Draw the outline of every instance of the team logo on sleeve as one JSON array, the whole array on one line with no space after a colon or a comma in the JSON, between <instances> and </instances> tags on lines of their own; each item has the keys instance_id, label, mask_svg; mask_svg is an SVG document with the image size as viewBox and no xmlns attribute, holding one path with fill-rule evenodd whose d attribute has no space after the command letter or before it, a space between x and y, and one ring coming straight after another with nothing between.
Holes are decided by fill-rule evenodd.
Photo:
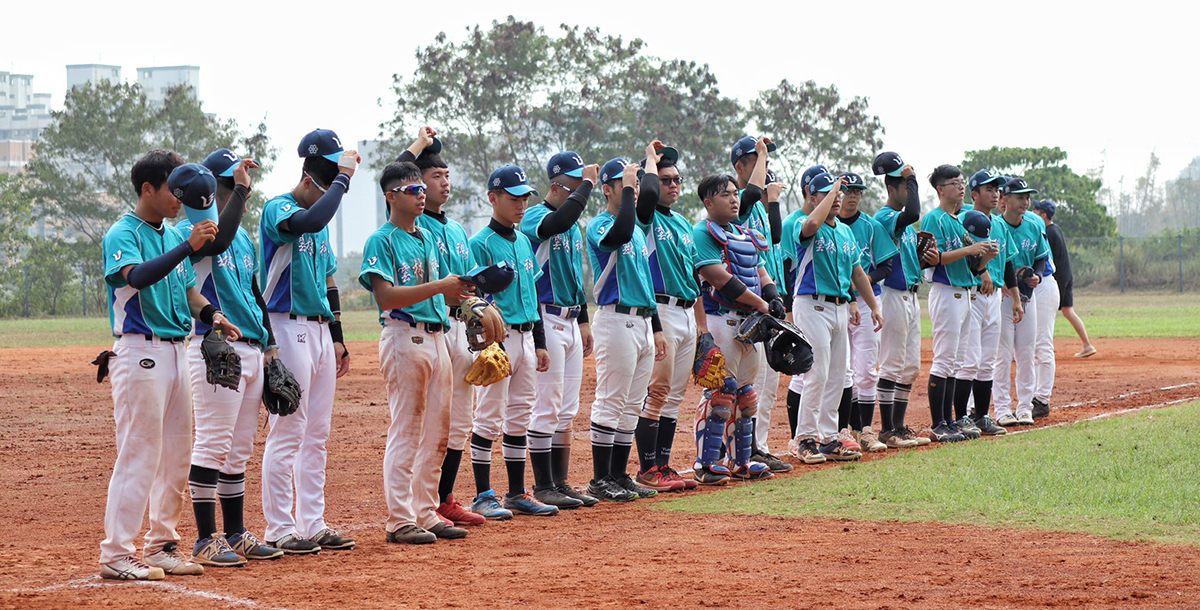
<instances>
[{"instance_id":1,"label":"team logo on sleeve","mask_svg":"<svg viewBox=\"0 0 1200 610\"><path fill-rule=\"evenodd\" d=\"M122 250L118 249L113 255L114 261L119 261L121 258L123 254Z\"/></svg>"},{"instance_id":2,"label":"team logo on sleeve","mask_svg":"<svg viewBox=\"0 0 1200 610\"><path fill-rule=\"evenodd\" d=\"M291 204L285 204L281 207L281 211L286 212L290 211L291 207Z\"/></svg>"},{"instance_id":3,"label":"team logo on sleeve","mask_svg":"<svg viewBox=\"0 0 1200 610\"><path fill-rule=\"evenodd\" d=\"M378 257L373 256L368 259L368 265L370 266L374 266L376 265L378 261Z\"/></svg>"}]
</instances>

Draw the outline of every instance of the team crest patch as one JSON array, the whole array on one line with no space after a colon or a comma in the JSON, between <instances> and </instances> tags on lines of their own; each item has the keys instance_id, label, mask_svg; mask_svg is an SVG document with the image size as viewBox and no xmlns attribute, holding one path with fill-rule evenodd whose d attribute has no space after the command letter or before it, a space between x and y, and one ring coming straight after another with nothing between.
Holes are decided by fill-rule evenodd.
<instances>
[{"instance_id":1,"label":"team crest patch","mask_svg":"<svg viewBox=\"0 0 1200 610\"><path fill-rule=\"evenodd\" d=\"M413 336L412 338L411 336L412 343L420 345L424 343L424 337L420 336Z\"/></svg>"},{"instance_id":2,"label":"team crest patch","mask_svg":"<svg viewBox=\"0 0 1200 610\"><path fill-rule=\"evenodd\" d=\"M319 149L316 144L312 144L308 147L308 151L310 155L316 155Z\"/></svg>"},{"instance_id":3,"label":"team crest patch","mask_svg":"<svg viewBox=\"0 0 1200 610\"><path fill-rule=\"evenodd\" d=\"M631 329L634 328L635 324L632 322L627 322L626 321L625 326L627 329Z\"/></svg>"},{"instance_id":4,"label":"team crest patch","mask_svg":"<svg viewBox=\"0 0 1200 610\"><path fill-rule=\"evenodd\" d=\"M146 358L147 359L142 359L139 363L140 366L145 369L151 369L155 367L155 363L152 359Z\"/></svg>"},{"instance_id":5,"label":"team crest patch","mask_svg":"<svg viewBox=\"0 0 1200 610\"><path fill-rule=\"evenodd\" d=\"M565 327L564 326L555 324L556 325L553 325L554 330L559 331L564 331Z\"/></svg>"},{"instance_id":6,"label":"team crest patch","mask_svg":"<svg viewBox=\"0 0 1200 610\"><path fill-rule=\"evenodd\" d=\"M955 293L954 296L955 299L960 299L962 298L962 294L960 293Z\"/></svg>"},{"instance_id":7,"label":"team crest patch","mask_svg":"<svg viewBox=\"0 0 1200 610\"><path fill-rule=\"evenodd\" d=\"M300 343L306 343L306 333L301 333L297 334L297 342Z\"/></svg>"},{"instance_id":8,"label":"team crest patch","mask_svg":"<svg viewBox=\"0 0 1200 610\"><path fill-rule=\"evenodd\" d=\"M822 312L824 311L824 307L820 305L816 305L818 306L814 306L814 310L818 312Z\"/></svg>"}]
</instances>

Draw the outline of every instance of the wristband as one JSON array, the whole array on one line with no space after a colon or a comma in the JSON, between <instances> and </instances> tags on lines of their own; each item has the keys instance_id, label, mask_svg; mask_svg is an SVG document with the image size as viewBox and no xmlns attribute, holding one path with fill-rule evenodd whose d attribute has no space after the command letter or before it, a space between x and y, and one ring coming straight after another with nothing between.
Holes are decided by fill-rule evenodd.
<instances>
[{"instance_id":1,"label":"wristband","mask_svg":"<svg viewBox=\"0 0 1200 610\"><path fill-rule=\"evenodd\" d=\"M344 343L343 331L341 321L333 321L328 324L331 337L334 343Z\"/></svg>"},{"instance_id":2,"label":"wristband","mask_svg":"<svg viewBox=\"0 0 1200 610\"><path fill-rule=\"evenodd\" d=\"M340 301L340 290L335 286L327 288L327 298L332 314L336 316L341 314Z\"/></svg>"},{"instance_id":3,"label":"wristband","mask_svg":"<svg viewBox=\"0 0 1200 610\"><path fill-rule=\"evenodd\" d=\"M203 308L197 318L203 323L212 326L214 317L217 313L221 313L218 308L210 303Z\"/></svg>"}]
</instances>

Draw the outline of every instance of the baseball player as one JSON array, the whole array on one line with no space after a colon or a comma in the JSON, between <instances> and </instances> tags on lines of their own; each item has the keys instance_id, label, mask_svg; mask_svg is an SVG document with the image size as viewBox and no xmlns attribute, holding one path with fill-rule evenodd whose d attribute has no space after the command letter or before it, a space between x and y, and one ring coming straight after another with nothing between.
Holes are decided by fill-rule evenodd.
<instances>
[{"instance_id":1,"label":"baseball player","mask_svg":"<svg viewBox=\"0 0 1200 610\"><path fill-rule=\"evenodd\" d=\"M665 357L654 363L645 400L635 432L640 465L637 484L658 491L675 491L694 488L699 484L693 479L685 479L669 465L680 409L690 376L698 335L708 332L706 320L697 318L696 305L700 292L692 268L696 253L691 224L674 206L682 191L682 179L676 163L680 155L675 148L664 147L655 151L658 158L656 164L661 190L657 205L647 223L639 216L638 223L647 235L651 276L666 349Z\"/></svg>"},{"instance_id":2,"label":"baseball player","mask_svg":"<svg viewBox=\"0 0 1200 610\"><path fill-rule=\"evenodd\" d=\"M468 349L465 325L459 318L460 301L453 295L442 295L448 306L449 330L445 333L451 361L451 376L450 430L438 488L439 502L437 513L455 525L482 525L486 518L467 509L455 498L453 492L464 451L470 437L475 400L474 387L465 379L475 357ZM462 225L445 214L443 208L450 196L451 182L449 166L441 155L442 143L436 137L436 131L424 125L411 146L399 155L397 162L413 162L421 172L422 181L426 186L424 211L416 220L416 225L429 232L434 242L440 267L449 274L460 276L469 273L475 266L468 243L468 237Z\"/></svg>"},{"instance_id":3,"label":"baseball player","mask_svg":"<svg viewBox=\"0 0 1200 610\"><path fill-rule=\"evenodd\" d=\"M851 364L847 373L852 379L855 396L847 422L853 430L855 439L862 448L871 452L884 451L888 447L881 442L872 426L876 399L880 335L865 324L856 324L848 326ZM879 222L869 215L862 214L858 207L866 186L861 176L850 171L840 176L846 181L838 211L838 220L850 228L862 252L860 264L868 276L877 302L881 297L881 289L878 283L891 274L893 265L898 263L898 249L888 233ZM866 300L855 291L856 303L860 312L867 308Z\"/></svg>"},{"instance_id":4,"label":"baseball player","mask_svg":"<svg viewBox=\"0 0 1200 610\"><path fill-rule=\"evenodd\" d=\"M782 224L781 253L787 290L792 290L796 283L797 267L797 258L801 250L796 242L797 231L795 227L797 222L802 222L807 216L805 209L811 211L807 199L809 195L808 186L814 176L828 171L824 165L815 165L805 170L801 178L801 205L784 219ZM789 439L794 439L798 420L799 408L803 386L803 375L792 375L790 381L786 400L789 422ZM765 447L765 431L756 430L756 439L760 445ZM789 293L785 298L785 304L790 318L793 301ZM797 453L797 449L789 446L788 451L793 454Z\"/></svg>"},{"instance_id":5,"label":"baseball player","mask_svg":"<svg viewBox=\"0 0 1200 610\"><path fill-rule=\"evenodd\" d=\"M225 148L209 154L202 165L215 177L216 210L221 212L219 237L191 255L201 293L241 329L243 336L232 345L241 360L242 379L237 390L206 383L206 367L201 351L201 341L193 341L188 350L191 372L195 438L188 481L199 535L193 551L194 561L204 566L225 567L244 565L247 560L278 559L284 551L263 545L244 525L245 466L253 452L264 379L264 364L278 356L257 278L258 264L257 251L247 232L240 225L251 183L249 169L258 167L252 160L244 160ZM175 226L186 239L194 227L190 217ZM199 320L195 323L195 336L202 337L212 328ZM216 505L219 498L223 520L223 536L216 526ZM233 227L228 240L220 239L228 227Z\"/></svg>"},{"instance_id":6,"label":"baseball player","mask_svg":"<svg viewBox=\"0 0 1200 610\"><path fill-rule=\"evenodd\" d=\"M953 165L940 165L930 175L930 183L938 192L939 206L921 220L921 229L933 235L936 246L922 254L924 263L933 267L925 276L932 281L929 299L929 309L933 330L933 357L928 388L932 424L928 437L936 442L955 442L979 437L979 432L973 429L961 430L954 416L957 377L965 361L971 316L971 296L979 274L985 269L982 264L972 267L966 259L973 254L985 262L998 253L989 244L982 242L964 246L966 231L955 214L962 206L966 184L961 171ZM968 388L962 401L965 416L966 396L971 395ZM963 380L962 387L969 388L967 381Z\"/></svg>"},{"instance_id":7,"label":"baseball player","mask_svg":"<svg viewBox=\"0 0 1200 610\"><path fill-rule=\"evenodd\" d=\"M637 484L626 472L638 419L650 380L655 359L666 357L665 340L654 297L646 234L637 221L639 207L652 210L657 203L660 186L657 174L657 155L652 144L648 148L644 179L639 181L642 168L621 158L610 159L600 170L600 179L607 204L606 210L595 217L587 227L588 250L595 279L593 291L599 309L595 322L596 394L591 413L591 436L593 456L593 476L587 494L609 501L627 501L654 496L658 491Z\"/></svg>"},{"instance_id":8,"label":"baseball player","mask_svg":"<svg viewBox=\"0 0 1200 610\"><path fill-rule=\"evenodd\" d=\"M95 362L100 366L100 378L111 372L117 455L109 485L105 510L105 538L100 546L100 576L109 580L160 580L166 574L185 575L202 573L204 569L179 548L180 537L176 528L182 512L192 434L191 385L184 345L195 318L237 340L241 331L197 290L195 272L187 257L217 237L218 225L210 219L197 223L187 239L163 220L176 217L183 205L210 208L215 181L209 171L195 165L177 175L175 189L168 184L169 176L183 164L174 151L154 149L132 166L131 179L139 203L109 228L103 240L105 279L109 292L110 323L115 340L112 350L102 352ZM145 540L144 561L137 559L134 539L141 530L148 504L151 524Z\"/></svg>"},{"instance_id":9,"label":"baseball player","mask_svg":"<svg viewBox=\"0 0 1200 610\"><path fill-rule=\"evenodd\" d=\"M1059 308L1063 315L1071 324L1083 343L1082 350L1074 355L1078 358L1085 358L1094 355L1097 350L1091 342L1083 321L1073 309L1073 277L1070 264L1070 258L1065 241L1065 236L1059 226L1052 221L1057 207L1052 200L1043 200L1035 207L1035 211L1046 223L1046 237L1050 246L1055 270L1054 277L1059 286L1060 296Z\"/></svg>"},{"instance_id":10,"label":"baseball player","mask_svg":"<svg viewBox=\"0 0 1200 610\"><path fill-rule=\"evenodd\" d=\"M840 195L845 181L825 172L813 177L808 186L808 207L821 198L809 215L796 226L797 259L797 282L794 290L793 315L798 325L804 330L813 349L814 367L806 374L793 447L797 457L806 464L820 463L827 460L844 461L860 459L861 454L838 437L837 416L848 359L848 326L861 323L856 312L848 307L852 285L859 291L871 312L872 326L877 333L882 323L882 316L870 285L870 281L860 264L862 254L851 228L837 221Z\"/></svg>"},{"instance_id":11,"label":"baseball player","mask_svg":"<svg viewBox=\"0 0 1200 610\"><path fill-rule=\"evenodd\" d=\"M559 511L557 506L544 504L527 491L524 484L527 435L537 397L537 373L549 370L549 359L538 300L537 281L542 276L530 239L518 229L531 196L538 192L529 185L525 172L515 165L506 165L492 172L488 180L489 197L493 210L491 221L470 239L471 252L479 265L492 265L503 261L516 271L516 278L508 288L491 296L502 313L508 332L502 343L511 363L512 375L503 380L479 389L471 442L472 465L475 475L477 495L470 509L490 519L509 519L514 512L534 516L555 516ZM492 446L497 437L502 437L502 451L508 479L508 490L501 505L491 488L490 477Z\"/></svg>"},{"instance_id":12,"label":"baseball player","mask_svg":"<svg viewBox=\"0 0 1200 610\"><path fill-rule=\"evenodd\" d=\"M1032 194L1038 193L1023 178L1009 178L1002 188L1001 207L1012 253L1012 266L1016 271L1014 281L1020 291L1016 295L1006 293L1002 311L1022 309L1022 316L1002 316L1000 345L993 375L992 400L995 406L997 424L1001 426L1033 425L1032 404L1036 381L1035 362L1035 345L1037 321L1036 297L1033 292L1041 277L1049 251L1049 246L1039 225L1026 216ZM1016 360L1016 387L1017 403L1015 416L1013 412L1013 400L1010 391L1011 365ZM1024 269L1030 271L1027 275L1020 272Z\"/></svg>"},{"instance_id":13,"label":"baseball player","mask_svg":"<svg viewBox=\"0 0 1200 610\"><path fill-rule=\"evenodd\" d=\"M361 157L354 150L344 150L335 132L318 128L303 137L297 154L304 159L301 179L291 191L265 202L259 231L264 263L261 274L270 322L278 342L279 356L303 389L298 411L285 417L273 414L268 417L269 430L264 451L262 494L268 544L293 555L354 548L355 541L328 527L324 519L326 446L330 431L337 378L349 372L350 361L341 329L339 292L333 277L337 262L329 242L327 225L336 213Z\"/></svg>"},{"instance_id":14,"label":"baseball player","mask_svg":"<svg viewBox=\"0 0 1200 610\"><path fill-rule=\"evenodd\" d=\"M537 399L529 432L529 449L534 477L534 497L543 503L569 509L599 503L597 498L576 491L567 483L572 422L578 412L584 358L592 352L593 340L588 315L583 272L583 236L577 222L598 179L599 165L585 165L577 153L565 151L554 154L546 165L551 190L543 202L526 210L519 227L533 245L542 272L537 285L550 368L537 374Z\"/></svg>"},{"instance_id":15,"label":"baseball player","mask_svg":"<svg viewBox=\"0 0 1200 610\"><path fill-rule=\"evenodd\" d=\"M767 236L736 223L741 197L733 176L707 176L699 183L698 194L705 206L707 217L694 225L693 234L696 250L694 268L700 279L707 327L725 358L727 378L724 387L707 391L697 406L695 429L697 452L693 476L700 485L718 485L726 483L731 476L749 481L772 477L769 465L753 460L753 417L758 407L758 397L752 382L757 378L761 361L757 346L736 340L738 329L749 314L756 311L783 318L786 312L777 288L766 269L766 254L770 246ZM760 156L749 184L756 186L765 180L765 157ZM727 448L725 459L720 459L722 444ZM760 150L765 151L765 145L759 141Z\"/></svg>"},{"instance_id":16,"label":"baseball player","mask_svg":"<svg viewBox=\"0 0 1200 610\"><path fill-rule=\"evenodd\" d=\"M422 171L411 162L393 162L384 168L380 180L390 219L370 236L364 246L359 283L371 292L378 307L382 333L379 345L380 361L388 397L391 420L388 430L383 469L385 499L389 513L385 528L387 542L410 544L434 543L437 538L454 539L466 537L467 530L446 524L436 511L440 503L437 493L450 425L452 388L449 343L443 334L450 328L445 298L461 301L471 295L472 287L442 267L434 234L416 225L424 210L427 186L422 180Z\"/></svg>"},{"instance_id":17,"label":"baseball player","mask_svg":"<svg viewBox=\"0 0 1200 610\"><path fill-rule=\"evenodd\" d=\"M1056 272L1053 256L1048 256L1039 282L1035 290L1038 326L1035 341L1036 383L1032 405L1032 415L1035 420L1049 416L1049 401L1053 391L1056 367L1054 345L1054 329L1057 311L1060 307L1061 296L1058 282L1054 278ZM1046 217L1041 210L1045 207L1054 205L1052 201L1046 200L1032 204L1034 209L1026 213L1026 218L1037 223L1049 246Z\"/></svg>"}]
</instances>

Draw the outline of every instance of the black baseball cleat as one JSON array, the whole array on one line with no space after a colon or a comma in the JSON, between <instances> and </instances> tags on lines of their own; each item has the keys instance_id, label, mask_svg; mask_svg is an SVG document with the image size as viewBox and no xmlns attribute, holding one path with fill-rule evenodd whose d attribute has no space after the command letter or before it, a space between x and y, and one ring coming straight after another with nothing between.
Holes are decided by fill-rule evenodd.
<instances>
[{"instance_id":1,"label":"black baseball cleat","mask_svg":"<svg viewBox=\"0 0 1200 610\"><path fill-rule=\"evenodd\" d=\"M580 501L583 507L590 507L599 503L599 499L593 496L580 492L566 483L557 484L555 489L562 494Z\"/></svg>"},{"instance_id":2,"label":"black baseball cleat","mask_svg":"<svg viewBox=\"0 0 1200 610\"><path fill-rule=\"evenodd\" d=\"M640 498L649 498L657 495L658 491L637 484L628 473L624 473L613 476L613 480L622 488L630 492L635 494Z\"/></svg>"},{"instance_id":3,"label":"black baseball cleat","mask_svg":"<svg viewBox=\"0 0 1200 610\"><path fill-rule=\"evenodd\" d=\"M638 499L638 495L621 487L611 476L607 476L601 479L591 481L587 489L587 494L593 496L602 500L620 502L629 502Z\"/></svg>"},{"instance_id":4,"label":"black baseball cleat","mask_svg":"<svg viewBox=\"0 0 1200 610\"><path fill-rule=\"evenodd\" d=\"M1035 420L1044 418L1048 416L1050 412L1050 408L1048 404L1035 398L1032 401L1032 416Z\"/></svg>"},{"instance_id":5,"label":"black baseball cleat","mask_svg":"<svg viewBox=\"0 0 1200 610\"><path fill-rule=\"evenodd\" d=\"M793 466L771 454L762 452L757 452L750 456L750 461L755 462L759 462L766 465L774 473L784 473L793 471Z\"/></svg>"},{"instance_id":6,"label":"black baseball cleat","mask_svg":"<svg viewBox=\"0 0 1200 610\"><path fill-rule=\"evenodd\" d=\"M536 499L544 504L556 506L562 509L572 509L580 507L584 505L583 501L572 497L563 493L554 486L542 489L534 488L533 494Z\"/></svg>"}]
</instances>

